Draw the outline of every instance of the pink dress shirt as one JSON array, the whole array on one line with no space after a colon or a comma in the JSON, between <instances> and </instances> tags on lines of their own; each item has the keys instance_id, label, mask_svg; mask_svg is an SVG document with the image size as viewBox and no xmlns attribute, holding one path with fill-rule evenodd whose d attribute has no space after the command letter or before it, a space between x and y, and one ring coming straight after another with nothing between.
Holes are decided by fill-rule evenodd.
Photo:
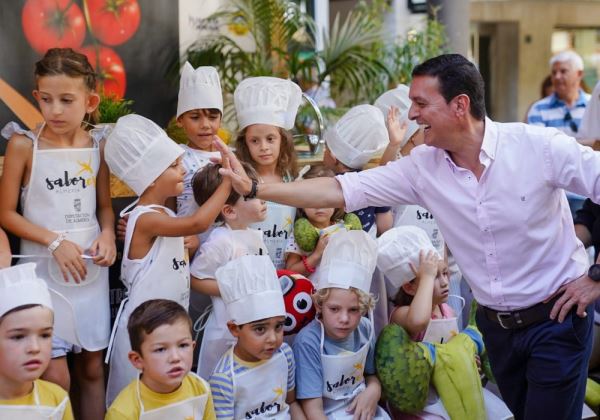
<instances>
[{"instance_id":1,"label":"pink dress shirt","mask_svg":"<svg viewBox=\"0 0 600 420\"><path fill-rule=\"evenodd\" d=\"M583 275L588 267L587 255L581 242L576 238L572 219L563 188L600 202L600 154L555 129L531 126L520 123L497 123L486 118L480 161L485 168L479 181L470 170L456 166L446 151L425 145L415 148L409 156L374 169L341 175L336 177L342 188L347 211L373 206L393 206L403 204L419 204L432 212L448 245L479 303L497 310L512 310L530 306L545 300L561 286Z\"/></svg>"}]
</instances>

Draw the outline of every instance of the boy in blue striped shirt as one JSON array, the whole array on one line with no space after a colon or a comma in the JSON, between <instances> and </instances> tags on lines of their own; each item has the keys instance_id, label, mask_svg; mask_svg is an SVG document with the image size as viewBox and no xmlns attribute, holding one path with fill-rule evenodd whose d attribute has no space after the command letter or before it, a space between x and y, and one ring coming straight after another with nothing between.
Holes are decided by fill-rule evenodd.
<instances>
[{"instance_id":1,"label":"boy in blue striped shirt","mask_svg":"<svg viewBox=\"0 0 600 420\"><path fill-rule=\"evenodd\" d=\"M230 319L227 325L233 336L237 339L237 343L222 356L209 380L212 392L217 419L256 419L273 417L279 419L306 419L295 397L295 365L292 350L283 340L283 327L286 313L280 284L275 268L268 256L244 256L230 262L216 271L217 282Z\"/></svg>"}]
</instances>

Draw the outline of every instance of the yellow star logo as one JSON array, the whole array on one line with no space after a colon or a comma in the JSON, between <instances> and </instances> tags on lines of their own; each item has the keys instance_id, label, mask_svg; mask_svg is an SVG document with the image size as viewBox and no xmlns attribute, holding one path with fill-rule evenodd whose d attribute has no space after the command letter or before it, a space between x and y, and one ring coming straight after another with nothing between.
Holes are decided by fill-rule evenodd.
<instances>
[{"instance_id":1,"label":"yellow star logo","mask_svg":"<svg viewBox=\"0 0 600 420\"><path fill-rule=\"evenodd\" d=\"M357 363L352 366L359 372L363 370L363 365L361 363Z\"/></svg>"},{"instance_id":2,"label":"yellow star logo","mask_svg":"<svg viewBox=\"0 0 600 420\"><path fill-rule=\"evenodd\" d=\"M80 166L81 168L77 174L75 175L79 175L85 172L88 172L93 175L94 173L93 168L92 170L91 155L88 160L88 162L82 162L78 160L77 162Z\"/></svg>"},{"instance_id":3,"label":"yellow star logo","mask_svg":"<svg viewBox=\"0 0 600 420\"><path fill-rule=\"evenodd\" d=\"M282 396L283 395L283 391L282 387L277 387L273 389L273 391L276 395L277 398Z\"/></svg>"},{"instance_id":4,"label":"yellow star logo","mask_svg":"<svg viewBox=\"0 0 600 420\"><path fill-rule=\"evenodd\" d=\"M285 219L285 223L283 227L285 228L285 227L293 225L293 222L291 217L289 216L288 215Z\"/></svg>"}]
</instances>

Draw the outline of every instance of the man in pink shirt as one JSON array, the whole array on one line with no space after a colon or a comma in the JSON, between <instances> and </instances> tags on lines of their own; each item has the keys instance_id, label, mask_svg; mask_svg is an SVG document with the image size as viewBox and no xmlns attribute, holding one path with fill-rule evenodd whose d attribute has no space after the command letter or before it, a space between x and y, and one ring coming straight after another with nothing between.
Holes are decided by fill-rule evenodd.
<instances>
[{"instance_id":1,"label":"man in pink shirt","mask_svg":"<svg viewBox=\"0 0 600 420\"><path fill-rule=\"evenodd\" d=\"M575 192L600 203L600 155L555 129L529 126L521 123L504 124L493 122L485 116L483 80L474 65L459 54L447 54L429 60L415 68L409 96L413 102L408 116L424 127L425 144L414 149L409 156L380 167L358 173L345 174L334 179L315 179L285 184L257 184L251 182L231 152L220 146L224 158L232 167L222 171L232 178L234 188L243 195L300 207L345 207L347 211L362 207L418 204L432 211L446 241L480 305L477 319L490 355L493 370L503 397L516 418L580 419L592 336L591 302L600 296L600 266L588 267L585 250L575 235L572 219L563 189Z\"/></svg>"}]
</instances>

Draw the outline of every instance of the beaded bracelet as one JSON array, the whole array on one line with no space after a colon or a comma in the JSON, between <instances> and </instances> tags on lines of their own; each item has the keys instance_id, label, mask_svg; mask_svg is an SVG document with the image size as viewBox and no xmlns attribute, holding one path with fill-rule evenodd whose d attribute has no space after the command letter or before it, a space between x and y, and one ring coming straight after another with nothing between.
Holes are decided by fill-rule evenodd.
<instances>
[{"instance_id":1,"label":"beaded bracelet","mask_svg":"<svg viewBox=\"0 0 600 420\"><path fill-rule=\"evenodd\" d=\"M310 266L307 260L307 256L302 256L301 258L304 266L308 273L314 273L316 270L317 269L311 266Z\"/></svg>"}]
</instances>

